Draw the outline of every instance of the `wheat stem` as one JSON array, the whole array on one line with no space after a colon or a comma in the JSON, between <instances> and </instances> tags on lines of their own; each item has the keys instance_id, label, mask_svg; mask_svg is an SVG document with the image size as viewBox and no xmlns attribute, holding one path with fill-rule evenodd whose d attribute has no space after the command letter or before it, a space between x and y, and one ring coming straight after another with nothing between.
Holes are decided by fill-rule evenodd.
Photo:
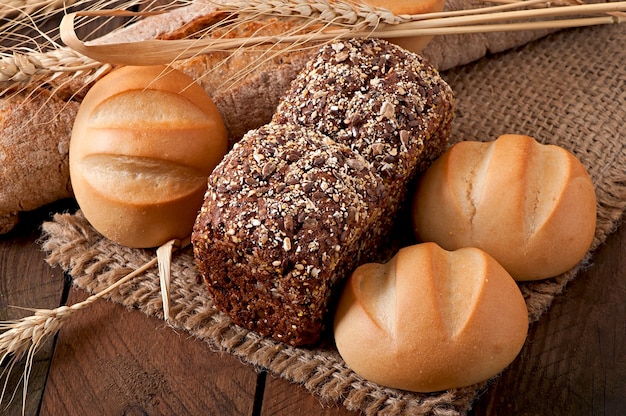
<instances>
[{"instance_id":1,"label":"wheat stem","mask_svg":"<svg viewBox=\"0 0 626 416\"><path fill-rule=\"evenodd\" d=\"M107 45L88 45L80 40L73 29L75 19L79 16L94 16L92 12L67 14L61 22L61 36L65 43L78 52L99 61L127 65L145 65L168 64L174 60L192 57L202 53L230 50L264 44L281 43L299 43L311 41L325 41L340 38L364 36L392 38L396 37L438 35L572 27L618 23L625 21L623 16L606 14L626 11L626 1L620 2L552 7L489 13L476 15L425 18L429 14L417 16L395 16L389 20L385 11L377 8L370 15L371 7L349 6L356 8L352 13L345 8L348 3L339 1L330 4L325 0L313 3L320 7L308 7L308 3L303 0L264 2L256 0L237 2L248 13L271 16L296 16L296 12L301 13L305 22L316 21L321 25L332 25L332 29L326 30L326 26L313 32L288 35L254 36L243 38L215 38L168 40L153 40ZM526 23L527 19L547 18L557 19ZM591 15L591 17L563 19L572 16ZM321 6L336 7L331 13ZM279 7L286 4L290 6Z\"/></svg>"},{"instance_id":2,"label":"wheat stem","mask_svg":"<svg viewBox=\"0 0 626 416\"><path fill-rule=\"evenodd\" d=\"M29 15L37 13L46 13L58 10L64 7L67 7L81 0L3 0L0 6L0 18L7 17L22 13L25 13Z\"/></svg>"},{"instance_id":3,"label":"wheat stem","mask_svg":"<svg viewBox=\"0 0 626 416\"><path fill-rule=\"evenodd\" d=\"M237 0L227 5L219 4L221 10L237 13L232 26L263 17L296 17L302 20L301 30L294 29L288 34L272 36L252 36L244 38L213 38L147 41L104 45L87 45L78 38L75 31L76 16L90 16L94 18L102 16L141 16L146 15L113 10L89 10L66 15L61 22L61 36L69 47L57 47L49 51L9 52L0 54L0 92L19 86L41 83L64 76L90 75L94 80L110 68L102 63L130 65L168 64L176 60L216 51L231 51L238 48L252 48L257 45L272 43L291 43L296 47L312 41L323 42L340 38L360 36L376 36L388 38L411 36L456 34L572 27L618 23L624 22L624 16L618 13L626 10L626 1L595 4L578 4L577 0L566 0L551 2L536 0L491 0L499 5L471 9L411 16L405 15L395 16L388 10L345 1L309 0ZM54 0L22 0L21 4L54 5ZM14 9L19 0L0 8L0 12ZM519 23L521 19L556 18L556 19ZM591 17L564 18L571 15L591 15ZM317 30L310 29L313 24L321 25ZM551 8L552 4L568 4Z\"/></svg>"},{"instance_id":4,"label":"wheat stem","mask_svg":"<svg viewBox=\"0 0 626 416\"><path fill-rule=\"evenodd\" d=\"M24 401L34 355L43 343L51 336L55 334L74 313L88 307L95 301L104 297L161 262L157 256L101 291L90 296L83 301L69 306L65 305L52 309L32 309L32 315L16 320L0 322L0 363L7 362L7 367L1 376L7 377L16 361L25 358L24 387ZM163 245L170 254L175 250L182 249L190 244L189 238L182 242L178 240L172 240ZM170 262L159 266L159 274L166 272L165 267L170 268ZM0 404L5 396L6 382L0 394ZM169 294L163 297L169 299Z\"/></svg>"}]
</instances>

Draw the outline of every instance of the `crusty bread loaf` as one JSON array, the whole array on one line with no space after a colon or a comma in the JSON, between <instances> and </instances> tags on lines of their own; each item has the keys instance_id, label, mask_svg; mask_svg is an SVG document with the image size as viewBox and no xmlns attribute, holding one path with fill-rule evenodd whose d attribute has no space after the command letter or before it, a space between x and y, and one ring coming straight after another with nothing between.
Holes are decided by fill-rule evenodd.
<instances>
[{"instance_id":1,"label":"crusty bread loaf","mask_svg":"<svg viewBox=\"0 0 626 416\"><path fill-rule=\"evenodd\" d=\"M195 226L192 240L197 263L217 307L228 314L235 323L293 345L313 344L318 341L332 292L344 274L348 273L361 259L361 253L376 243L365 237L368 231L379 227L381 203L386 197L383 185L363 158L318 132L298 126L270 124L246 134L232 149L210 177L209 189Z\"/></svg>"},{"instance_id":2,"label":"crusty bread loaf","mask_svg":"<svg viewBox=\"0 0 626 416\"><path fill-rule=\"evenodd\" d=\"M252 131L237 143L209 178L209 189L195 226L192 239L196 260L218 308L229 314L236 323L292 345L313 344L319 340L341 283L358 263L372 258L389 232L408 182L422 166L445 150L452 116L453 98L450 88L430 65L420 57L386 41L373 38L334 42L321 48L280 104L273 122L258 130ZM335 83L319 82L320 73L308 74L320 64ZM307 122L296 116L304 106ZM300 89L308 91L300 99ZM370 65L374 59L380 66Z\"/></svg>"},{"instance_id":3,"label":"crusty bread loaf","mask_svg":"<svg viewBox=\"0 0 626 416\"><path fill-rule=\"evenodd\" d=\"M228 150L227 134L219 112L206 92L190 78L178 71L162 66L124 67L109 74L94 85L84 99L75 120L70 147L70 174L76 199L87 220L103 235L120 244L132 247L157 247L173 238L184 239L189 235L206 190L206 178Z\"/></svg>"},{"instance_id":4,"label":"crusty bread loaf","mask_svg":"<svg viewBox=\"0 0 626 416\"><path fill-rule=\"evenodd\" d=\"M366 379L384 386L420 392L431 392L467 386L486 380L502 371L517 355L525 342L528 326L528 313L523 296L512 277L492 258L480 249L464 248L451 253L432 243L424 243L403 248L387 264L369 263L358 267L348 280L340 299L335 317L334 335L338 351L349 367Z\"/></svg>"},{"instance_id":5,"label":"crusty bread loaf","mask_svg":"<svg viewBox=\"0 0 626 416\"><path fill-rule=\"evenodd\" d=\"M463 142L456 144L431 166L421 179L414 197L413 218L415 233L421 241L433 241L449 250L470 246L482 248L503 265L513 277L519 280L532 280L553 277L574 267L588 251L595 233L596 217L596 198L593 184L583 165L568 150L552 145L542 145L529 136L504 135L492 142Z\"/></svg>"},{"instance_id":6,"label":"crusty bread loaf","mask_svg":"<svg viewBox=\"0 0 626 416\"><path fill-rule=\"evenodd\" d=\"M44 89L36 91L26 91L0 100L0 234L10 231L18 221L18 212L32 210L48 203L73 196L70 184L68 156L71 128L79 104L73 102L64 102Z\"/></svg>"}]
</instances>

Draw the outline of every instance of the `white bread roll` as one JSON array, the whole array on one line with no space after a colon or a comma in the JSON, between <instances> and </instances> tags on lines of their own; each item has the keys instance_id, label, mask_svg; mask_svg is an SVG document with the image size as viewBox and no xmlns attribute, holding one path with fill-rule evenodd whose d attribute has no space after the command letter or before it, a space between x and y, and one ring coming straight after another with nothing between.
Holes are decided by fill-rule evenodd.
<instances>
[{"instance_id":1,"label":"white bread roll","mask_svg":"<svg viewBox=\"0 0 626 416\"><path fill-rule=\"evenodd\" d=\"M101 234L120 244L132 247L156 247L173 238L182 239L189 235L207 187L207 177L226 152L228 144L227 133L219 112L208 95L191 78L178 71L159 66L155 67L124 67L109 74L94 85L83 101L76 117L70 145L70 176L76 199L85 216Z\"/></svg>"},{"instance_id":2,"label":"white bread roll","mask_svg":"<svg viewBox=\"0 0 626 416\"><path fill-rule=\"evenodd\" d=\"M495 258L517 280L534 280L553 277L570 269L580 262L590 248L596 228L596 197L593 184L585 168L575 156L561 147L541 144L529 136L515 135L504 135L492 142L462 142L453 146L429 168L420 180L414 198L412 212L415 234L422 241L432 241L449 250L470 246L481 248Z\"/></svg>"},{"instance_id":3,"label":"white bread roll","mask_svg":"<svg viewBox=\"0 0 626 416\"><path fill-rule=\"evenodd\" d=\"M347 282L339 302L335 318L335 340L339 352L349 367L366 379L384 386L419 392L432 392L471 385L488 379L502 371L518 354L525 341L528 328L528 313L524 299L514 280L495 260L480 249L466 248L449 253L433 243L424 243L401 249L387 264L368 263L357 268Z\"/></svg>"}]
</instances>

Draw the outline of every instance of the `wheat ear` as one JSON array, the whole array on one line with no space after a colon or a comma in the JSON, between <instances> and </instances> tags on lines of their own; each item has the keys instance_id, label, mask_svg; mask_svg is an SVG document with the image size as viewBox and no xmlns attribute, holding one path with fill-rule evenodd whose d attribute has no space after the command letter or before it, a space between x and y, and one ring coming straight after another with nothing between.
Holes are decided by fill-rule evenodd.
<instances>
[{"instance_id":1,"label":"wheat ear","mask_svg":"<svg viewBox=\"0 0 626 416\"><path fill-rule=\"evenodd\" d=\"M13 85L22 85L37 82L44 78L50 80L57 78L66 74L72 74L77 77L82 74L94 72L102 69L103 64L74 51L68 48L59 48L43 53L24 53L14 52L11 54L5 54L0 61L0 85L6 87Z\"/></svg>"},{"instance_id":2,"label":"wheat ear","mask_svg":"<svg viewBox=\"0 0 626 416\"><path fill-rule=\"evenodd\" d=\"M620 23L625 19L623 13L626 9L626 1L605 3L546 7L466 15L447 15L443 13L428 13L420 15L405 15L395 16L388 10L340 0L318 0L310 3L304 0L272 0L267 2L256 0L242 0L234 4L235 17L227 20L227 25L235 25L261 17L284 17L301 20L303 27L310 27L314 21L321 29L288 35L254 36L242 38L212 38L165 40L154 40L102 45L89 45L81 41L73 29L76 17L110 13L127 13L119 11L79 12L65 15L60 26L61 39L71 48L98 61L124 65L149 65L168 64L175 60L192 57L198 54L279 43L298 44L305 42L326 42L340 38L359 37L374 37L391 38L411 36L425 36L573 27ZM529 4L546 3L542 2L519 1L506 6L519 8ZM527 21L527 19L551 18L549 20Z\"/></svg>"},{"instance_id":3,"label":"wheat ear","mask_svg":"<svg viewBox=\"0 0 626 416\"><path fill-rule=\"evenodd\" d=\"M29 14L42 13L46 13L61 9L61 8L69 6L81 0L3 0L0 6L0 17L9 17L16 14L23 13Z\"/></svg>"},{"instance_id":4,"label":"wheat ear","mask_svg":"<svg viewBox=\"0 0 626 416\"><path fill-rule=\"evenodd\" d=\"M22 408L25 409L25 403L30 371L32 367L34 355L49 337L57 333L64 323L68 321L75 313L88 307L97 300L104 297L148 270L158 264L161 281L167 281L167 285L162 284L161 288L168 291L168 293L161 293L164 300L164 308L169 314L169 273L172 253L189 245L191 240L189 238L183 241L176 239L169 241L157 249L158 255L137 269L126 275L103 290L90 296L83 301L69 306L62 306L52 309L31 309L33 314L23 318L15 320L0 322L0 362L5 363L6 367L1 376L7 378L17 361L25 360L25 367L23 377L23 397ZM0 396L0 403L2 403L5 395L7 385L5 381Z\"/></svg>"}]
</instances>

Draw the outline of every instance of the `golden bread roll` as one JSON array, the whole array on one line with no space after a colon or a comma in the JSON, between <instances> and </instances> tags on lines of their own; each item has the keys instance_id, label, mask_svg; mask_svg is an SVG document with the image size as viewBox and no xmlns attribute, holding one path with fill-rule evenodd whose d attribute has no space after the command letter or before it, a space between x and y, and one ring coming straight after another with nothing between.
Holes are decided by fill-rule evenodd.
<instances>
[{"instance_id":1,"label":"golden bread roll","mask_svg":"<svg viewBox=\"0 0 626 416\"><path fill-rule=\"evenodd\" d=\"M528 328L528 313L524 299L515 281L494 259L480 249L464 248L450 253L433 243L423 243L401 249L387 264L369 263L357 268L347 282L340 299L335 317L334 335L338 350L349 367L366 379L384 386L419 392L432 392L471 385L488 379L502 371L517 356L525 341Z\"/></svg>"},{"instance_id":2,"label":"golden bread roll","mask_svg":"<svg viewBox=\"0 0 626 416\"><path fill-rule=\"evenodd\" d=\"M132 247L156 247L173 238L185 238L190 233L206 189L207 177L227 151L227 133L219 113L209 96L189 77L178 71L159 66L151 67L124 67L113 72L95 84L83 100L75 120L70 146L70 175L76 199L85 216L101 234L120 244Z\"/></svg>"},{"instance_id":3,"label":"golden bread roll","mask_svg":"<svg viewBox=\"0 0 626 416\"><path fill-rule=\"evenodd\" d=\"M585 168L575 156L561 147L541 144L531 137L519 135L504 135L492 142L462 142L453 146L428 169L419 182L414 198L412 212L414 230L420 241L432 241L449 250L470 246L481 248L495 258L517 280L534 280L553 277L570 269L580 262L589 249L594 236L596 224L596 197L593 184Z\"/></svg>"}]
</instances>

